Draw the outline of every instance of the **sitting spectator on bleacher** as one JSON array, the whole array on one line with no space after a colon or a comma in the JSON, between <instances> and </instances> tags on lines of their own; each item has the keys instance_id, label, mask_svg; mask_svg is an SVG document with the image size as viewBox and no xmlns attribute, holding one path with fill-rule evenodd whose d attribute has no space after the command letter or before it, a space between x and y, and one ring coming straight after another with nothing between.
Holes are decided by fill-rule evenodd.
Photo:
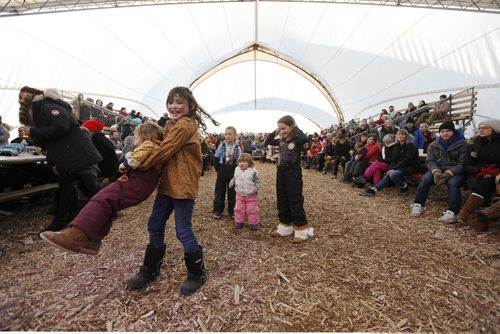
<instances>
[{"instance_id":1,"label":"sitting spectator on bleacher","mask_svg":"<svg viewBox=\"0 0 500 334\"><path fill-rule=\"evenodd\" d=\"M116 153L115 148L112 142L108 139L106 137L102 131L104 124L96 120L89 120L82 124L84 128L90 131L92 137L92 141L94 145L97 149L103 159L98 163L99 171L98 177L107 178L114 176L118 171L118 159Z\"/></svg>"},{"instance_id":2,"label":"sitting spectator on bleacher","mask_svg":"<svg viewBox=\"0 0 500 334\"><path fill-rule=\"evenodd\" d=\"M469 148L468 154L466 156L464 164L467 175L467 183L468 187L472 192L459 213L457 220L463 223L467 222L470 214L479 207L488 205L492 196L496 190L495 178L500 172L500 120L489 119L480 122L478 126L479 134L470 140L472 144Z\"/></svg>"},{"instance_id":3,"label":"sitting spectator on bleacher","mask_svg":"<svg viewBox=\"0 0 500 334\"><path fill-rule=\"evenodd\" d=\"M416 123L417 126L422 123L421 116L428 113L430 109L430 107L424 100L420 100L417 107L418 113L416 113L418 116Z\"/></svg>"},{"instance_id":4,"label":"sitting spectator on bleacher","mask_svg":"<svg viewBox=\"0 0 500 334\"><path fill-rule=\"evenodd\" d=\"M419 128L415 126L415 122L413 118L410 117L406 120L404 128L409 134L413 136L413 141L415 145L416 145L418 149L423 149L424 147L424 139L422 134Z\"/></svg>"},{"instance_id":5,"label":"sitting spectator on bleacher","mask_svg":"<svg viewBox=\"0 0 500 334\"><path fill-rule=\"evenodd\" d=\"M443 117L448 113L448 108L449 110L450 106L447 96L444 94L439 96L439 100L435 105L433 109L429 112L428 117L422 120L422 122L424 122L430 125L434 124L435 121Z\"/></svg>"},{"instance_id":6,"label":"sitting spectator on bleacher","mask_svg":"<svg viewBox=\"0 0 500 334\"><path fill-rule=\"evenodd\" d=\"M333 178L337 178L338 168L340 164L345 171L345 163L349 160L351 147L350 141L347 140L343 134L338 135L336 143L333 146L334 156L333 174Z\"/></svg>"},{"instance_id":7,"label":"sitting spectator on bleacher","mask_svg":"<svg viewBox=\"0 0 500 334\"><path fill-rule=\"evenodd\" d=\"M382 175L389 169L389 165L392 161L393 157L393 153L395 142L395 136L391 134L387 134L383 139L383 145L382 149L381 156L368 167L365 172L364 175L365 180L367 181L371 180L373 184L378 184L382 179Z\"/></svg>"},{"instance_id":8,"label":"sitting spectator on bleacher","mask_svg":"<svg viewBox=\"0 0 500 334\"><path fill-rule=\"evenodd\" d=\"M381 146L378 142L378 135L373 134L368 137L366 146L364 146L366 150L366 154L360 157L354 165L354 169L352 170L353 182L353 186L364 187L365 181L363 175L367 168L381 156Z\"/></svg>"},{"instance_id":9,"label":"sitting spectator on bleacher","mask_svg":"<svg viewBox=\"0 0 500 334\"><path fill-rule=\"evenodd\" d=\"M354 169L358 161L359 160L363 158L366 154L367 150L364 146L366 145L361 142L362 141L357 141L354 146L354 150L352 150L350 156L350 160L346 162L342 182L349 183L353 181L353 177Z\"/></svg>"},{"instance_id":10,"label":"sitting spectator on bleacher","mask_svg":"<svg viewBox=\"0 0 500 334\"><path fill-rule=\"evenodd\" d=\"M388 117L388 111L386 109L382 109L379 119L376 122L377 125L381 125L384 124L385 121Z\"/></svg>"},{"instance_id":11,"label":"sitting spectator on bleacher","mask_svg":"<svg viewBox=\"0 0 500 334\"><path fill-rule=\"evenodd\" d=\"M438 220L443 223L448 224L456 223L456 216L460 210L461 200L461 191L460 187L464 184L465 178L464 169L463 165L467 150L467 143L462 133L456 130L453 122L448 121L441 124L439 128L439 138L430 144L427 154L426 162L428 171L422 178L417 190L411 213L412 216L420 216L423 212L425 208L425 204L431 185L448 185L448 208Z\"/></svg>"},{"instance_id":12,"label":"sitting spectator on bleacher","mask_svg":"<svg viewBox=\"0 0 500 334\"><path fill-rule=\"evenodd\" d=\"M412 103L414 102L409 102L406 109L404 111L403 115L407 115L407 114L411 113L417 109L417 107Z\"/></svg>"},{"instance_id":13,"label":"sitting spectator on bleacher","mask_svg":"<svg viewBox=\"0 0 500 334\"><path fill-rule=\"evenodd\" d=\"M382 180L361 194L367 196L372 196L385 187L392 183L399 187L399 197L408 194L409 187L404 178L420 171L418 152L417 147L413 143L411 137L406 130L401 129L397 132L396 139L392 154L392 158L385 176Z\"/></svg>"},{"instance_id":14,"label":"sitting spectator on bleacher","mask_svg":"<svg viewBox=\"0 0 500 334\"><path fill-rule=\"evenodd\" d=\"M374 134L378 136L378 131L377 124L373 119L369 119L368 122L368 135L370 135Z\"/></svg>"},{"instance_id":15,"label":"sitting spectator on bleacher","mask_svg":"<svg viewBox=\"0 0 500 334\"><path fill-rule=\"evenodd\" d=\"M394 105L393 107L392 105L388 107L388 117L392 119L396 117L396 115L397 111L395 110Z\"/></svg>"},{"instance_id":16,"label":"sitting spectator on bleacher","mask_svg":"<svg viewBox=\"0 0 500 334\"><path fill-rule=\"evenodd\" d=\"M427 153L428 147L432 141L434 141L436 137L434 132L431 132L427 123L421 123L419 126L420 131L422 134L424 141L423 149L423 153Z\"/></svg>"},{"instance_id":17,"label":"sitting spectator on bleacher","mask_svg":"<svg viewBox=\"0 0 500 334\"><path fill-rule=\"evenodd\" d=\"M391 134L395 136L398 129L394 124L392 120L390 119L386 119L383 126L380 128L379 133L379 138L381 142L385 137L387 134Z\"/></svg>"},{"instance_id":18,"label":"sitting spectator on bleacher","mask_svg":"<svg viewBox=\"0 0 500 334\"><path fill-rule=\"evenodd\" d=\"M108 137L108 138L111 142L116 150L121 150L123 149L123 145L119 138L119 135L117 131L112 130L109 134Z\"/></svg>"},{"instance_id":19,"label":"sitting spectator on bleacher","mask_svg":"<svg viewBox=\"0 0 500 334\"><path fill-rule=\"evenodd\" d=\"M42 91L29 87L23 87L20 92L19 97L20 108L19 113L19 122L25 126L19 127L19 136L29 136L40 141L47 151L47 161L53 169L54 173L58 175L59 192L57 210L51 224L43 230L48 231L58 231L65 227L77 212L76 204L77 196L73 183L74 179L78 178L88 197L91 197L100 190L97 181L97 164L102 158L93 144L89 134L83 131L71 111L71 106L60 98L58 91L52 90Z\"/></svg>"},{"instance_id":20,"label":"sitting spectator on bleacher","mask_svg":"<svg viewBox=\"0 0 500 334\"><path fill-rule=\"evenodd\" d=\"M106 104L105 108L108 109L108 110L113 112L114 111L113 107L114 109L114 103L112 102L108 102L110 103Z\"/></svg>"},{"instance_id":21,"label":"sitting spectator on bleacher","mask_svg":"<svg viewBox=\"0 0 500 334\"><path fill-rule=\"evenodd\" d=\"M349 182L353 181L355 186L361 187L363 185L355 182L357 177L362 177L368 167L374 161L381 155L382 149L377 142L378 136L374 135L370 135L367 140L365 146L355 155L354 159L350 165L346 176L344 173L344 181Z\"/></svg>"},{"instance_id":22,"label":"sitting spectator on bleacher","mask_svg":"<svg viewBox=\"0 0 500 334\"><path fill-rule=\"evenodd\" d=\"M368 127L367 123L366 123L362 121L359 125L358 129L356 130L356 134L364 133L367 134Z\"/></svg>"},{"instance_id":23,"label":"sitting spectator on bleacher","mask_svg":"<svg viewBox=\"0 0 500 334\"><path fill-rule=\"evenodd\" d=\"M319 144L318 145L316 141L311 141L311 142L308 149L306 153L306 157L305 167L306 169L315 167L316 157L320 149Z\"/></svg>"}]
</instances>

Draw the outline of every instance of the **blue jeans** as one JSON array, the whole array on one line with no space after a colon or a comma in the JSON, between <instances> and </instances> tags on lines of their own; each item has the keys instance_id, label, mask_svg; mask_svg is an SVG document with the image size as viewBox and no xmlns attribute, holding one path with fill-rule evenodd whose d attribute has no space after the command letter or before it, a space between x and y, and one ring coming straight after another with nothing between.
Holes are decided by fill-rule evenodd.
<instances>
[{"instance_id":1,"label":"blue jeans","mask_svg":"<svg viewBox=\"0 0 500 334\"><path fill-rule=\"evenodd\" d=\"M456 214L460 211L461 199L461 192L460 188L464 183L465 179L465 175L459 174L460 175L455 175L449 178L447 182L448 188L448 209L452 211ZM432 171L428 171L422 178L420 183L417 189L416 196L414 202L425 206L425 204L431 185L434 184L433 179Z\"/></svg>"},{"instance_id":2,"label":"blue jeans","mask_svg":"<svg viewBox=\"0 0 500 334\"><path fill-rule=\"evenodd\" d=\"M403 177L407 175L406 174L400 170L395 170L389 175L385 175L379 183L374 186L378 191L379 191L388 185L392 182L397 186L401 188L404 186L404 182Z\"/></svg>"},{"instance_id":3,"label":"blue jeans","mask_svg":"<svg viewBox=\"0 0 500 334\"><path fill-rule=\"evenodd\" d=\"M156 197L154 204L153 209L148 221L149 243L156 248L163 248L164 242L166 224L172 212L175 211L175 221L176 237L183 245L185 253L193 253L199 250L199 246L192 229L192 216L195 203L193 199L175 199L169 196L158 194Z\"/></svg>"}]
</instances>

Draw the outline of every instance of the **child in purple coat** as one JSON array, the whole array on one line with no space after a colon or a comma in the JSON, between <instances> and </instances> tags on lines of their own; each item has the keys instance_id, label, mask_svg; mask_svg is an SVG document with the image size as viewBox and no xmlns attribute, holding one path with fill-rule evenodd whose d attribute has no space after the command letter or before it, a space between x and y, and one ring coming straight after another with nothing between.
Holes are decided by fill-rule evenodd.
<instances>
[{"instance_id":1,"label":"child in purple coat","mask_svg":"<svg viewBox=\"0 0 500 334\"><path fill-rule=\"evenodd\" d=\"M112 221L117 212L126 208L137 205L147 199L157 186L159 179L159 171L156 167L145 170L140 170L141 164L151 153L155 151L163 139L163 129L155 123L148 122L138 126L134 131L135 143L135 149L131 152L127 153L125 161L118 168L123 175L116 181L106 187L96 194L69 225L69 227L59 232L43 232L39 235L44 241L53 246L70 253L78 253L90 255L97 255L103 238L108 235L112 225Z\"/></svg>"}]
</instances>

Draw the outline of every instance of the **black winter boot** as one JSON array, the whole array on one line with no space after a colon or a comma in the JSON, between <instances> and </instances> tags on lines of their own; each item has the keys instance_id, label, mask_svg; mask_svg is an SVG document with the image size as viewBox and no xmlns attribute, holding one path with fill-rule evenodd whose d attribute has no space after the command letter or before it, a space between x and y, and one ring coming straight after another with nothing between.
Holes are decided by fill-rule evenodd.
<instances>
[{"instance_id":1,"label":"black winter boot","mask_svg":"<svg viewBox=\"0 0 500 334\"><path fill-rule=\"evenodd\" d=\"M127 284L129 288L134 289L141 289L145 288L147 284L154 280L158 275L162 264L165 251L165 245L161 248L156 248L148 244L146 250L143 264L140 268L139 272L135 275L131 277L127 280Z\"/></svg>"},{"instance_id":2,"label":"black winter boot","mask_svg":"<svg viewBox=\"0 0 500 334\"><path fill-rule=\"evenodd\" d=\"M188 277L182 285L180 289L180 294L185 296L193 294L196 291L207 281L207 277L204 264L202 247L200 245L200 250L196 252L192 253L185 253L184 259L188 272Z\"/></svg>"}]
</instances>

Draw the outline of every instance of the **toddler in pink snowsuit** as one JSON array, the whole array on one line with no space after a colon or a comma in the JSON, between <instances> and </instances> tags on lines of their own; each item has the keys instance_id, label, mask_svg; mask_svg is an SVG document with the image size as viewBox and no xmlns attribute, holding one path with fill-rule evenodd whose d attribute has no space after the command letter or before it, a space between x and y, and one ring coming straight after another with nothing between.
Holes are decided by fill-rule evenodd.
<instances>
[{"instance_id":1,"label":"toddler in pink snowsuit","mask_svg":"<svg viewBox=\"0 0 500 334\"><path fill-rule=\"evenodd\" d=\"M235 229L242 228L246 218L250 230L255 231L257 230L260 219L260 215L258 205L258 192L260 188L260 182L257 170L255 169L253 160L251 155L247 153L242 153L237 160L238 165L235 169L234 176L230 182L229 187L235 187L236 197L236 204L234 210Z\"/></svg>"}]
</instances>

